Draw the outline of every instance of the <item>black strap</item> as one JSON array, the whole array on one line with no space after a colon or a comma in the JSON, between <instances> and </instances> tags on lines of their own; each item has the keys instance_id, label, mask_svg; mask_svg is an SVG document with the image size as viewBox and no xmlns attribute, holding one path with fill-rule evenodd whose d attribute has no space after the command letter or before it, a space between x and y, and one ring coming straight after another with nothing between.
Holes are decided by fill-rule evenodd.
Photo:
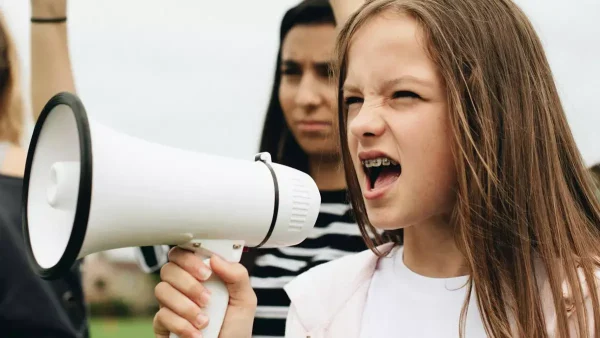
<instances>
[{"instance_id":1,"label":"black strap","mask_svg":"<svg viewBox=\"0 0 600 338\"><path fill-rule=\"evenodd\" d=\"M68 21L66 17L48 18L38 18L32 17L31 20L32 23L60 23Z\"/></svg>"},{"instance_id":2,"label":"black strap","mask_svg":"<svg viewBox=\"0 0 600 338\"><path fill-rule=\"evenodd\" d=\"M260 161L266 165L271 173L273 181L274 187L274 194L275 192L274 201L274 207L273 214L270 226L268 231L265 237L260 244L259 244L254 248L259 248L265 244L270 238L274 229L277 220L279 205L279 193L278 182L277 177L272 167L269 162L261 159L260 154L258 154L255 158L256 161Z\"/></svg>"}]
</instances>

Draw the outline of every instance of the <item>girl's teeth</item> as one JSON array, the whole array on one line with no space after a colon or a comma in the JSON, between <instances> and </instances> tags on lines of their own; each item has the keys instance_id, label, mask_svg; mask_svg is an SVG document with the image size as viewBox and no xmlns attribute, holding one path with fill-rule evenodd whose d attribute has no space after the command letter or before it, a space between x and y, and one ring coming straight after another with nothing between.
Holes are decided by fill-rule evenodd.
<instances>
[{"instance_id":1,"label":"girl's teeth","mask_svg":"<svg viewBox=\"0 0 600 338\"><path fill-rule=\"evenodd\" d=\"M397 162L394 161L388 158L378 158L374 159L371 159L362 161L363 165L364 165L368 168L373 167L378 167L382 165L384 166L397 165Z\"/></svg>"}]
</instances>

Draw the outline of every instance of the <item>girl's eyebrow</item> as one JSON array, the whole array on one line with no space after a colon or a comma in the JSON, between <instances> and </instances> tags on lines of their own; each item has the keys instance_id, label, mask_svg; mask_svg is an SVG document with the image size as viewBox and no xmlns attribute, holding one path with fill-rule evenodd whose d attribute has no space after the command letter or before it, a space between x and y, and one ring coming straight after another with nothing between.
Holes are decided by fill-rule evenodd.
<instances>
[{"instance_id":1,"label":"girl's eyebrow","mask_svg":"<svg viewBox=\"0 0 600 338\"><path fill-rule=\"evenodd\" d=\"M406 84L414 84L425 87L434 87L434 83L428 80L417 77L410 75L406 75L399 77L384 81L380 88L381 91L384 91L389 88L394 86ZM359 87L353 84L345 83L342 89L344 93L345 92L360 92Z\"/></svg>"}]
</instances>

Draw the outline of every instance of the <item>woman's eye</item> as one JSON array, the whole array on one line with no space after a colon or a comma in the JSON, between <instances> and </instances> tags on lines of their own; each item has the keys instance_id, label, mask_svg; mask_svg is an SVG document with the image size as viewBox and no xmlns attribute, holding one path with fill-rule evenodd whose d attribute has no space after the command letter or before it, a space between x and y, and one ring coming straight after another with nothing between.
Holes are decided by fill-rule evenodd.
<instances>
[{"instance_id":1,"label":"woman's eye","mask_svg":"<svg viewBox=\"0 0 600 338\"><path fill-rule=\"evenodd\" d=\"M281 70L282 75L301 75L301 70L296 68L285 68Z\"/></svg>"},{"instance_id":2,"label":"woman's eye","mask_svg":"<svg viewBox=\"0 0 600 338\"><path fill-rule=\"evenodd\" d=\"M321 77L327 79L331 77L332 71L332 70L329 64L325 64L323 65L319 65L315 67L316 71L317 74Z\"/></svg>"},{"instance_id":3,"label":"woman's eye","mask_svg":"<svg viewBox=\"0 0 600 338\"><path fill-rule=\"evenodd\" d=\"M420 99L421 97L417 94L411 91L396 91L395 93L394 91L393 97L394 99L403 98L411 98Z\"/></svg>"},{"instance_id":4,"label":"woman's eye","mask_svg":"<svg viewBox=\"0 0 600 338\"><path fill-rule=\"evenodd\" d=\"M345 105L348 106L349 106L355 103L362 103L363 101L363 99L358 97L346 97L344 100Z\"/></svg>"}]
</instances>

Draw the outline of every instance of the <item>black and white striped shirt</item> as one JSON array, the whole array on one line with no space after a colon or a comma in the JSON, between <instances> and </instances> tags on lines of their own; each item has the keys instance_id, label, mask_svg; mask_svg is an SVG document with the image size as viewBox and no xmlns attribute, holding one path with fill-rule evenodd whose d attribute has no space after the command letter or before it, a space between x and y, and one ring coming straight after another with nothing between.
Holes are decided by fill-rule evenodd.
<instances>
[{"instance_id":1,"label":"black and white striped shirt","mask_svg":"<svg viewBox=\"0 0 600 338\"><path fill-rule=\"evenodd\" d=\"M338 191L321 191L321 207L315 226L308 238L296 246L290 247L267 249L260 249L251 271L251 283L257 296L258 304L253 329L253 338L263 338L284 337L285 331L285 323L290 303L283 287L296 276L315 266L346 255L362 251L367 249L351 213L351 208L347 201L345 189ZM158 271L167 260L168 246L142 247L136 250L139 263L143 270L149 273Z\"/></svg>"},{"instance_id":2,"label":"black and white striped shirt","mask_svg":"<svg viewBox=\"0 0 600 338\"><path fill-rule=\"evenodd\" d=\"M359 230L352 217L350 205L346 201L346 191L327 191L321 193L321 208L314 229L308 238L296 246L261 250L251 273L251 282L257 296L258 302L253 332L253 338L283 337L285 332L285 323L290 301L282 287L296 276L322 263L367 249Z\"/></svg>"}]
</instances>

